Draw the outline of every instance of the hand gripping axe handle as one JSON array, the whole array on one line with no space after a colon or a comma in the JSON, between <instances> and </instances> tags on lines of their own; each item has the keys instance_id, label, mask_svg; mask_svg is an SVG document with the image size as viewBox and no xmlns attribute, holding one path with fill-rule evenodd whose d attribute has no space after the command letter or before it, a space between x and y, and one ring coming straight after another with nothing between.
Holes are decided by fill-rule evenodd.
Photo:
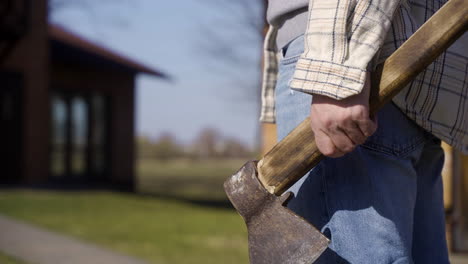
<instances>
[{"instance_id":1,"label":"hand gripping axe handle","mask_svg":"<svg viewBox=\"0 0 468 264\"><path fill-rule=\"evenodd\" d=\"M283 206L291 195L279 196L315 166L323 157L316 147L313 134L309 126L309 118L307 118L258 162L252 161L247 163L235 174L226 180L224 187L227 195L231 202L247 224L249 240L249 257L252 264L268 263L272 264L299 263L312 263L328 247L328 239L303 219ZM467 30L468 24L468 0L450 0L422 26L372 74L372 89L370 97L370 111L373 115L388 102Z\"/></svg>"}]
</instances>

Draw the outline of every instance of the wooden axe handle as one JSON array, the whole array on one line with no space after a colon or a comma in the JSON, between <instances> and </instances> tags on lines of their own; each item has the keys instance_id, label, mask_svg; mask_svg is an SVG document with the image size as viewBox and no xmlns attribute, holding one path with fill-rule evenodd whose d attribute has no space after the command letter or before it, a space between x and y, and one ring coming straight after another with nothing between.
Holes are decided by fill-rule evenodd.
<instances>
[{"instance_id":1,"label":"wooden axe handle","mask_svg":"<svg viewBox=\"0 0 468 264\"><path fill-rule=\"evenodd\" d=\"M397 50L382 64L377 69L372 75L372 89L370 99L370 113L375 113L394 97L400 91L418 74L422 71L468 29L468 0L450 0L422 26ZM259 161L257 167L259 180L270 193L280 195L315 166L323 157L316 147L313 134L309 125L309 118L307 118L286 137L280 142Z\"/></svg>"}]
</instances>

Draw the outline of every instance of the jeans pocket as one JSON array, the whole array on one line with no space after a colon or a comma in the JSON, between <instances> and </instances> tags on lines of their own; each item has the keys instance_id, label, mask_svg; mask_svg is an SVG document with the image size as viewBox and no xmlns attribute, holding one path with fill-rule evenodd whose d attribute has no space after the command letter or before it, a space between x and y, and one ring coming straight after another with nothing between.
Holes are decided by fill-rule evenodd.
<instances>
[{"instance_id":1,"label":"jeans pocket","mask_svg":"<svg viewBox=\"0 0 468 264\"><path fill-rule=\"evenodd\" d=\"M282 48L281 47L280 53L281 57L280 62L280 64L285 65L295 64L298 60L301 55L304 51L304 35L301 35L291 41Z\"/></svg>"},{"instance_id":2,"label":"jeans pocket","mask_svg":"<svg viewBox=\"0 0 468 264\"><path fill-rule=\"evenodd\" d=\"M429 138L429 134L416 124L405 116L393 103L388 103L378 114L378 127L376 132L361 146L366 149L388 155L398 157L405 157L409 155L414 151L422 147L426 143Z\"/></svg>"}]
</instances>

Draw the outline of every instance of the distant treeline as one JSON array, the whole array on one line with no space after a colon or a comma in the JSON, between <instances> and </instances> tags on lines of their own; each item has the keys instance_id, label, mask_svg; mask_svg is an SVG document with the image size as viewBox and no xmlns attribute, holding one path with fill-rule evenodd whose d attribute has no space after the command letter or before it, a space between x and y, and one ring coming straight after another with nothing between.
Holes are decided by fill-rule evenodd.
<instances>
[{"instance_id":1,"label":"distant treeline","mask_svg":"<svg viewBox=\"0 0 468 264\"><path fill-rule=\"evenodd\" d=\"M209 128L202 130L193 142L189 144L182 144L178 142L175 136L170 133L164 133L155 140L144 136L137 136L137 153L139 158L169 159L180 158L200 159L225 158L252 158L256 156L257 152L256 150L248 147L238 139L228 137L224 137L215 129Z\"/></svg>"}]
</instances>

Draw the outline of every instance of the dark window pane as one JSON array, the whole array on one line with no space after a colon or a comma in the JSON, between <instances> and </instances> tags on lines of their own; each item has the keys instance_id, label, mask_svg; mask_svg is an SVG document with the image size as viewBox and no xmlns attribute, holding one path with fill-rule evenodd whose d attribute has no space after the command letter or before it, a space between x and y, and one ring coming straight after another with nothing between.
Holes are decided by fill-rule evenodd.
<instances>
[{"instance_id":1,"label":"dark window pane","mask_svg":"<svg viewBox=\"0 0 468 264\"><path fill-rule=\"evenodd\" d=\"M105 97L101 95L96 94L92 98L91 102L93 110L92 123L93 132L92 133L91 144L93 156L92 165L93 172L97 175L102 176L105 172L107 165L107 123L108 119L107 106L107 101Z\"/></svg>"},{"instance_id":2,"label":"dark window pane","mask_svg":"<svg viewBox=\"0 0 468 264\"><path fill-rule=\"evenodd\" d=\"M72 114L71 118L72 138L71 169L72 175L79 176L83 176L86 172L86 152L87 144L88 122L88 106L86 102L83 97L74 97L71 102L71 110Z\"/></svg>"},{"instance_id":3,"label":"dark window pane","mask_svg":"<svg viewBox=\"0 0 468 264\"><path fill-rule=\"evenodd\" d=\"M66 172L65 160L66 146L66 128L67 116L68 114L66 104L64 99L56 95L52 96L52 110L51 108L52 118L51 122L52 126L51 130L52 132L51 145L51 172L52 176L63 176Z\"/></svg>"}]
</instances>

